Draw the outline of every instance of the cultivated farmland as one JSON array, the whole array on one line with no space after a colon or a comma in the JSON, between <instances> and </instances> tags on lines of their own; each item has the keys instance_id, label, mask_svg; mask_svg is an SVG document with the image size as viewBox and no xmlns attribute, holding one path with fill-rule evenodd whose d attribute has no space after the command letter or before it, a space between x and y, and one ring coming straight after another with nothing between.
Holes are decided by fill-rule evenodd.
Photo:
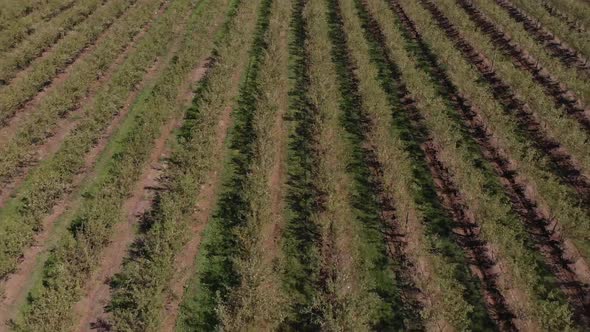
<instances>
[{"instance_id":1,"label":"cultivated farmland","mask_svg":"<svg viewBox=\"0 0 590 332\"><path fill-rule=\"evenodd\" d=\"M446 331L590 331L590 0L0 0L0 331Z\"/></svg>"}]
</instances>

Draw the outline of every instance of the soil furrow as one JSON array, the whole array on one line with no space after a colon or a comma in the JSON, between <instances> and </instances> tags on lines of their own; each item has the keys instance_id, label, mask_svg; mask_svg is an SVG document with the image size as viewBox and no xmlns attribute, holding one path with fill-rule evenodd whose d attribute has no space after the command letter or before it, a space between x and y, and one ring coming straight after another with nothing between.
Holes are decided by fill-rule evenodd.
<instances>
[{"instance_id":1,"label":"soil furrow","mask_svg":"<svg viewBox=\"0 0 590 332\"><path fill-rule=\"evenodd\" d=\"M551 270L558 280L560 287L566 295L578 318L587 324L589 318L588 314L590 306L589 299L584 297L589 288L582 280L588 280L588 276L580 275L586 273L583 269L576 269L572 264L576 257L575 251L565 246L563 237L553 220L539 209L535 201L526 194L526 183L522 183L517 173L511 166L509 159L501 154L500 149L493 144L493 135L483 121L477 109L471 107L469 101L457 94L457 103L461 105L460 113L484 153L484 157L493 165L496 172L502 179L502 184L511 200L514 210L518 213L529 228L529 233L535 242L537 248L544 256ZM438 9L428 0L421 0L424 6L435 16ZM439 21L445 17L440 16L435 20ZM452 27L449 22L447 27Z\"/></svg>"},{"instance_id":2,"label":"soil furrow","mask_svg":"<svg viewBox=\"0 0 590 332\"><path fill-rule=\"evenodd\" d=\"M493 62L471 45L432 1L428 0L420 0L421 4L433 15L436 24L441 28L469 62L478 70L489 85L494 96L502 105L506 113L514 115L519 127L528 136L535 147L548 156L553 165L552 170L563 181L575 189L583 201L590 206L590 181L586 174L582 173L577 163L573 158L557 140L546 133L545 129L537 119L535 112L512 91L510 86L503 81L493 68Z\"/></svg>"},{"instance_id":3,"label":"soil furrow","mask_svg":"<svg viewBox=\"0 0 590 332\"><path fill-rule=\"evenodd\" d=\"M62 83L69 79L72 71L77 65L88 58L94 50L105 38L106 30L96 41L93 45L85 47L82 52L74 61L61 71L34 96L30 100L26 101L20 109L16 111L15 115L6 121L6 125L0 128L0 145L6 144L12 136L14 136L22 124L31 113L35 111L42 101L44 97L60 87ZM105 81L105 77L110 77L115 68L122 63L129 53L133 50L136 43L149 29L154 21L163 13L170 4L168 1L163 1L157 12L141 29L134 37L131 42L126 45L125 48L113 63L106 71L97 73L97 83L91 88L86 98L92 95L97 89L98 85ZM87 99L78 104L83 105L87 103ZM72 116L79 112L80 108L76 111L72 112Z\"/></svg>"},{"instance_id":4,"label":"soil furrow","mask_svg":"<svg viewBox=\"0 0 590 332\"><path fill-rule=\"evenodd\" d=\"M503 330L516 330L511 320L515 316L511 312L503 296L500 292L496 280L496 263L491 255L491 251L487 243L479 237L479 228L476 221L472 217L453 180L451 175L439 159L439 149L433 142L424 123L423 117L415 106L414 101L402 82L397 82L401 88L399 97L405 111L409 115L413 131L423 134L424 140L420 147L425 156L428 167L436 187L436 193L443 206L450 215L454 223L454 231L458 235L455 240L460 247L471 257L470 264L475 275L481 280L487 309L491 316ZM385 38L377 22L369 16L369 28L375 39L379 41L381 48L385 50ZM392 1L392 7L396 8L396 4Z\"/></svg>"},{"instance_id":5,"label":"soil furrow","mask_svg":"<svg viewBox=\"0 0 590 332\"><path fill-rule=\"evenodd\" d=\"M587 33L586 27L575 19L564 13L550 4L550 3L546 1L542 1L541 4L546 11L551 15L561 20L562 21L566 22L571 31L575 31L581 33Z\"/></svg>"},{"instance_id":6,"label":"soil furrow","mask_svg":"<svg viewBox=\"0 0 590 332\"><path fill-rule=\"evenodd\" d=\"M214 165L206 176L207 182L203 184L196 200L196 211L193 217L194 222L191 227L191 237L175 259L175 265L176 273L170 285L170 295L164 308L164 320L162 324L162 331L171 332L174 330L185 288L193 272L196 258L199 252L201 241L201 235L211 218L216 201L220 183L220 174L219 170L222 165L223 158L216 158L216 165ZM216 141L214 149L215 153L220 155L227 135L228 130L231 126L231 117L232 107L226 107L222 113L216 132Z\"/></svg>"},{"instance_id":7,"label":"soil furrow","mask_svg":"<svg viewBox=\"0 0 590 332\"><path fill-rule=\"evenodd\" d=\"M77 47L69 54L64 58L63 54L57 53L60 55L56 60L55 53L59 51L60 44L56 44L45 51L28 66L17 73L6 88L2 89L2 93L10 93L21 89L27 91L33 86L35 92L21 95L17 98L13 99L3 111L0 127L8 124L11 118L21 110L26 107L27 103L35 99L36 95L40 94L44 94L44 90L51 86L53 81L59 79L62 75L67 73L69 68L73 68L80 58L88 57L94 50L108 35L111 28L117 21L136 6L138 0L131 0L124 9L117 12L115 16L108 19L100 26L100 31L95 34L91 34L84 44ZM44 75L39 75L38 68L43 68L44 65L54 70ZM34 77L33 83L27 79ZM78 35L81 33L77 31L74 33Z\"/></svg>"},{"instance_id":8,"label":"soil furrow","mask_svg":"<svg viewBox=\"0 0 590 332\"><path fill-rule=\"evenodd\" d=\"M48 157L54 154L59 148L68 135L79 123L84 112L84 106L92 104L95 97L101 86L110 80L114 73L117 69L134 49L136 44L150 28L154 20L164 12L171 2L164 2L152 20L146 23L142 29L117 57L117 58L105 72L99 74L95 83L93 83L85 97L78 102L78 107L63 118L59 119L51 136L41 145L39 145L27 161L21 165L16 176L15 176L0 189L0 208L2 208L15 193L33 168ZM6 144L10 139L18 130L22 121L25 121L28 113L32 112L39 103L43 96L38 95L24 110L17 115L8 127L0 128L0 144ZM58 76L49 89L53 90L59 88L59 83L68 79L70 72L64 72ZM128 110L127 106L120 113L118 117L124 116ZM45 90L42 94L47 94L51 90ZM152 70L149 70L147 76L149 77ZM78 61L83 61L83 58L79 58Z\"/></svg>"},{"instance_id":9,"label":"soil furrow","mask_svg":"<svg viewBox=\"0 0 590 332\"><path fill-rule=\"evenodd\" d=\"M122 204L122 209L126 214L124 221L117 224L114 230L115 235L103 254L99 269L96 270L87 286L87 291L84 297L75 305L73 310L77 312L80 318L76 330L84 331L90 328L100 330L108 330L109 315L105 309L106 304L110 303L110 291L109 282L111 278L122 270L123 262L129 247L136 238L135 226L141 223L141 218L150 210L157 193L166 189L162 185L161 176L165 175L166 163L170 153L170 148L167 144L175 129L180 128L181 118L176 118L169 121L164 127L159 138L155 140L154 146L145 167L128 199ZM205 59L188 75L181 89L177 99L181 107L187 107L193 96L193 85L204 77L209 67L209 60ZM178 37L163 63L168 63L177 52L181 41Z\"/></svg>"},{"instance_id":10,"label":"soil furrow","mask_svg":"<svg viewBox=\"0 0 590 332\"><path fill-rule=\"evenodd\" d=\"M96 4L91 5L90 10L83 11L71 24L66 31L61 31L51 38L49 43L47 40L41 48L33 52L22 54L23 58L15 58L14 53L24 53L20 48L16 48L8 54L10 62L7 66L7 72L0 72L0 87L7 86L24 75L23 72L30 69L31 64L35 61L39 61L47 57L58 43L69 35L74 33L74 29L90 19L92 15L106 8L109 0L101 0ZM23 45L27 47L31 45Z\"/></svg>"},{"instance_id":11,"label":"soil furrow","mask_svg":"<svg viewBox=\"0 0 590 332\"><path fill-rule=\"evenodd\" d=\"M581 71L590 76L590 62L585 56L562 41L535 19L517 7L511 2L508 0L495 0L498 5L507 11L512 18L518 22L522 23L524 27L534 39L543 44L550 52L553 56L559 58L565 65L577 68Z\"/></svg>"},{"instance_id":12,"label":"soil furrow","mask_svg":"<svg viewBox=\"0 0 590 332\"><path fill-rule=\"evenodd\" d=\"M547 93L553 97L557 107L563 105L567 113L578 121L585 130L590 134L590 109L585 109L584 104L580 98L562 82L560 81L545 68L539 64L538 60L531 55L510 37L511 36L498 26L488 17L470 0L456 0L459 6L463 8L468 14L472 21L476 23L484 33L488 35L494 44L507 55L511 57L516 65L524 70L528 71L539 84L543 86Z\"/></svg>"},{"instance_id":13,"label":"soil furrow","mask_svg":"<svg viewBox=\"0 0 590 332\"><path fill-rule=\"evenodd\" d=\"M55 205L52 212L42 220L42 231L36 234L34 240L34 245L25 250L16 272L0 283L0 287L4 292L0 312L0 322L14 318L15 311L24 300L31 286L30 282L35 270L44 264L39 259L43 253L47 252L53 242L52 237L57 222L66 211L70 210L79 202L75 201L80 190L74 189L69 195ZM101 138L85 157L83 170L76 176L71 188L79 188L84 181L97 175L93 167L107 146L111 138L125 118L140 93L154 78L162 65L162 61L156 61L146 74L141 84L129 96L126 101L125 106L105 131Z\"/></svg>"},{"instance_id":14,"label":"soil furrow","mask_svg":"<svg viewBox=\"0 0 590 332\"><path fill-rule=\"evenodd\" d=\"M95 329L99 331L108 330L108 316L104 309L110 300L110 289L109 284L110 278L121 270L122 264L130 245L135 238L135 229L141 216L150 209L151 203L157 192L163 189L160 185L160 178L166 167L166 159L169 155L169 148L166 143L179 123L180 119L174 119L165 126L160 137L156 140L154 148L144 169L130 196L123 204L122 209L125 213L123 220L114 227L114 234L108 247L104 250L99 267L93 274L86 284L86 295L72 308L80 319L76 325L75 330L80 332Z\"/></svg>"}]
</instances>

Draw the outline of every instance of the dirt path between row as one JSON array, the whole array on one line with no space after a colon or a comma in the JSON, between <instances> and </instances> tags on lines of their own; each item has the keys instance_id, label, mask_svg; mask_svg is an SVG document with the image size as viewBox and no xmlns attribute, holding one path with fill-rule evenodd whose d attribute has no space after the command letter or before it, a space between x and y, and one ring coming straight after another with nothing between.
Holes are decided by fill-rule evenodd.
<instances>
[{"instance_id":1,"label":"dirt path between row","mask_svg":"<svg viewBox=\"0 0 590 332\"><path fill-rule=\"evenodd\" d=\"M83 170L77 175L72 184L73 191L55 206L51 214L42 220L42 231L35 236L34 245L26 249L16 272L0 283L0 287L4 292L0 305L0 322L5 322L15 316L17 310L24 301L30 289L34 271L42 266L44 262L39 259L41 255L49 251L52 243L51 238L54 233L56 221L62 216L64 212L70 210L79 202L75 199L80 195L79 188L84 180L92 178L96 173L93 167L107 146L110 140L126 117L132 106L142 90L155 78L162 68L162 61L156 61L144 78L141 84L129 95L123 108L111 123L98 142L86 156Z\"/></svg>"},{"instance_id":2,"label":"dirt path between row","mask_svg":"<svg viewBox=\"0 0 590 332\"><path fill-rule=\"evenodd\" d=\"M232 123L231 115L233 110L231 106L227 106L221 114L215 134L216 139L212 152L216 157L214 158L215 162L206 176L207 181L201 187L201 189L196 199L196 211L193 217L193 223L190 231L192 235L175 260L176 271L173 278L170 283L168 299L163 312L164 320L161 327L161 331L172 332L174 330L185 288L190 278L193 274L195 261L199 251L201 240L201 234L209 222L217 201L217 196L221 180L219 170L223 169L222 165L224 161L223 154L224 146L227 135ZM238 83L243 70L236 70L232 76L231 82ZM243 60L237 68L244 68L245 63ZM237 89L239 84L235 84L234 88Z\"/></svg>"},{"instance_id":3,"label":"dirt path between row","mask_svg":"<svg viewBox=\"0 0 590 332\"><path fill-rule=\"evenodd\" d=\"M477 114L477 110L465 107L465 118L472 118L467 123L480 134L473 136L483 149L484 155L495 169L516 213L520 216L532 239L536 250L542 254L549 270L553 273L557 280L556 284L565 294L574 314L576 320L581 321L581 325L588 324L589 318L590 299L586 297L588 286L584 281L589 279L587 274L589 269L579 268L583 263L572 249L573 244L565 245L565 238L555 220L540 209L536 201L527 191L529 186L523 184L515 172L509 168L511 164L509 159L504 158L490 140L490 134L485 123L473 116ZM477 67L486 62L481 54L468 55L475 52L473 47L462 39L462 36L431 0L420 0L423 7L431 12L437 23L457 45L460 50L465 53L465 57ZM496 77L492 68L486 68L483 72L487 73L488 77ZM480 58L479 63L473 58ZM576 265L569 264L576 261ZM470 103L462 102L466 105Z\"/></svg>"},{"instance_id":4,"label":"dirt path between row","mask_svg":"<svg viewBox=\"0 0 590 332\"><path fill-rule=\"evenodd\" d=\"M272 168L268 184L270 192L271 202L271 211L274 222L263 225L261 232L262 244L262 251L264 254L265 265L271 265L273 260L276 258L280 250L279 243L284 226L284 219L283 214L285 203L284 197L286 166L286 138L284 134L286 131L284 117L284 113L288 106L284 104L282 108L276 115L275 127L274 129L278 134L278 139L275 143L275 162Z\"/></svg>"},{"instance_id":5,"label":"dirt path between row","mask_svg":"<svg viewBox=\"0 0 590 332\"><path fill-rule=\"evenodd\" d=\"M214 208L217 200L217 195L220 185L220 172L224 158L221 158L222 152L229 128L232 122L231 117L232 107L226 107L222 112L215 135L216 138L213 152L219 156L206 177L207 181L202 187L196 200L196 212L193 217L193 224L190 230L192 235L189 241L180 252L180 255L176 257L175 261L176 271L170 287L170 295L165 307L164 321L162 325L162 331L173 331L174 329L179 312L180 303L182 299L185 287L193 273L194 264L199 251L201 240L201 235L210 220Z\"/></svg>"},{"instance_id":6,"label":"dirt path between row","mask_svg":"<svg viewBox=\"0 0 590 332\"><path fill-rule=\"evenodd\" d=\"M166 167L165 160L168 156L170 151L166 143L181 120L177 118L168 123L164 129L161 136L156 141L155 146L150 156L149 161L143 171L140 179L136 184L131 197L124 202L122 209L125 213L124 221L119 223L115 226L111 243L103 252L103 258L98 269L86 284L88 291L82 300L75 305L74 310L81 319L76 326L75 331L86 331L91 328L95 328L100 322L107 321L106 312L103 308L108 304L110 297L110 291L109 282L111 277L120 271L129 246L135 238L135 228L140 217L150 208L152 200L159 189L159 178Z\"/></svg>"},{"instance_id":7,"label":"dirt path between row","mask_svg":"<svg viewBox=\"0 0 590 332\"><path fill-rule=\"evenodd\" d=\"M165 11L170 2L167 2L161 6L156 15L142 29L125 48L122 52L104 74L93 83L85 97L79 101L78 106L74 111L69 112L67 116L58 120L53 135L37 148L35 162L29 163L23 166L19 171L18 175L13 178L0 189L0 208L3 208L9 199L14 195L16 191L25 180L32 168L49 156L57 152L61 144L72 130L78 125L85 110L85 106L92 104L100 88L110 81L115 72L130 54L136 49L137 43L145 34L150 28L153 22ZM71 65L67 70L56 77L52 83L31 101L14 117L6 127L0 128L0 145L7 144L20 128L22 124L39 105L42 99L53 90L59 88L64 81L66 81L71 73ZM80 57L77 61L84 61L93 50L87 49L86 54ZM127 106L118 116L125 113L129 110ZM147 76L151 75L149 70Z\"/></svg>"},{"instance_id":8,"label":"dirt path between row","mask_svg":"<svg viewBox=\"0 0 590 332\"><path fill-rule=\"evenodd\" d=\"M45 97L55 90L60 88L63 84L72 74L73 69L77 67L80 63L86 61L103 41L111 30L112 25L101 33L94 43L83 48L77 56L64 68L57 73L46 86L42 88L39 92L16 111L17 112L0 127L0 145L6 144L16 133L25 120L37 109ZM88 95L95 91L100 82L104 82L103 77L108 76L113 73L113 68L121 64L133 48L137 42L146 32L150 28L152 24L168 7L170 3L165 1L161 3L160 7L153 17L149 20L125 47L121 53L109 68L104 73L97 73L97 81L94 85L90 87ZM81 102L80 105L85 104Z\"/></svg>"},{"instance_id":9,"label":"dirt path between row","mask_svg":"<svg viewBox=\"0 0 590 332\"><path fill-rule=\"evenodd\" d=\"M130 246L136 238L136 226L142 215L148 211L151 207L157 191L162 189L160 185L160 179L166 168L165 161L169 155L170 151L167 143L182 121L182 116L177 116L166 125L161 135L156 141L148 162L130 197L124 203L122 209L126 214L126 222L122 222L116 225L113 234L115 234L110 245L103 252L100 266L86 285L87 293L75 306L74 310L80 318L75 330L80 331L86 331L91 328L101 330L108 329L109 313L105 312L105 307L110 301L111 295L109 283L111 278L122 270L124 260ZM192 85L204 77L209 67L208 59L199 64L190 74L181 90L179 101L184 108L193 98Z\"/></svg>"}]
</instances>

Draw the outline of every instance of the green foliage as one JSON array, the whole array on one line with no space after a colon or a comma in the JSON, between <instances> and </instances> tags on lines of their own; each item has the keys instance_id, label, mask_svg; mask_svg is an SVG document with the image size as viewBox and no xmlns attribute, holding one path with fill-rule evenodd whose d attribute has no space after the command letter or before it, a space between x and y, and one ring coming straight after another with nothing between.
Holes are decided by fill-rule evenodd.
<instances>
[{"instance_id":1,"label":"green foliage","mask_svg":"<svg viewBox=\"0 0 590 332\"><path fill-rule=\"evenodd\" d=\"M198 291L195 298L190 298L186 304L195 310L183 318L180 324L183 329L196 330L214 330L220 321L216 309L227 297L231 289L240 284L240 277L236 271L235 260L241 253L242 248L235 230L247 221L249 210L248 198L244 189L247 182L253 156L253 147L256 139L253 128L253 120L256 112L260 90L259 75L264 58L264 53L267 46L266 39L271 11L272 0L263 0L259 8L253 40L249 53L249 63L240 90L236 107L233 112L234 127L231 133L229 147L232 151L230 161L215 215L211 223L206 239L202 245L204 254L202 268L199 272Z\"/></svg>"},{"instance_id":2,"label":"green foliage","mask_svg":"<svg viewBox=\"0 0 590 332\"><path fill-rule=\"evenodd\" d=\"M542 87L534 81L531 75L524 73L522 69L512 62L509 56L494 46L490 39L469 19L468 15L451 0L442 0L436 4L442 12L456 27L461 32L463 37L480 52L493 62L493 68L498 76L510 87L510 91L518 96L519 100L527 104L530 110L540 125L543 134L559 142L562 148L577 162L577 166L583 174L590 175L590 144L587 144L590 139L590 135L573 117L565 116L566 112L562 107L556 107L553 98L546 95ZM556 168L555 173L564 179L568 176L559 172L559 166L555 164Z\"/></svg>"},{"instance_id":3,"label":"green foliage","mask_svg":"<svg viewBox=\"0 0 590 332\"><path fill-rule=\"evenodd\" d=\"M425 154L421 147L430 134L428 130L407 112L400 98L409 95L404 83L399 67L393 62L394 58L385 47L382 34L375 26L372 17L360 0L355 2L358 14L365 30L365 36L369 44L371 59L379 70L379 77L382 88L386 91L392 108L393 124L392 129L401 140L414 165L412 173L416 186L414 193L414 198L424 218L427 234L432 247L432 253L443 257L447 264L444 271L439 271L440 274L454 280L465 287L463 293L464 302L453 301L448 303L448 308L440 308L444 311L460 312L466 316L453 318L457 328L462 329L468 328L479 329L493 325L484 305L479 281L470 273L465 254L458 245L453 230L453 222L439 201L435 189L434 183L425 159Z\"/></svg>"},{"instance_id":4,"label":"green foliage","mask_svg":"<svg viewBox=\"0 0 590 332\"><path fill-rule=\"evenodd\" d=\"M50 21L63 12L73 7L76 1L72 0L62 1L64 0L50 0L46 1L38 1L30 7L22 6L24 16L18 17L11 19L7 18L3 19L2 14L4 13L0 13L0 30L2 33L0 36L0 52L5 52L10 49L14 48L17 44L25 39L36 31L47 29L51 25ZM8 6L5 0L2 6ZM43 4L43 6L38 5Z\"/></svg>"},{"instance_id":5,"label":"green foliage","mask_svg":"<svg viewBox=\"0 0 590 332\"><path fill-rule=\"evenodd\" d=\"M290 79L291 83L289 119L294 122L294 128L289 137L288 164L288 186L286 199L288 208L286 226L284 232L282 245L285 258L283 284L290 298L290 306L289 315L283 323L285 328L296 330L308 330L319 329L321 317L321 313L312 308L317 286L319 282L319 266L318 247L320 240L319 227L312 217L317 211L322 209L322 194L316 184L317 171L319 158L317 148L318 112L308 97L309 81L307 39L306 23L303 12L307 1L294 1L290 25L291 37L289 46L290 58Z\"/></svg>"},{"instance_id":6,"label":"green foliage","mask_svg":"<svg viewBox=\"0 0 590 332\"><path fill-rule=\"evenodd\" d=\"M161 128L173 118L181 102L178 97L181 86L187 76L207 51L206 43L212 46L214 35L212 31L216 26L203 19L203 6L216 6L215 1L205 1L195 10L189 1L180 1L173 3L167 18L176 20L176 24L186 24L186 19L178 21L176 14L183 13L190 18L179 49L148 94L134 105L133 116L129 118L128 128L121 135L114 149L112 157L106 164L102 174L85 192L83 200L78 210L74 212L69 231L51 252L44 267L43 284L34 292L30 294L29 303L24 309L23 320L17 327L21 330L51 331L68 329L73 318L72 306L84 293L83 285L95 268L103 251L112 235L113 227L120 219L122 203L129 194L132 186L140 175L152 149L154 140L160 135ZM223 7L218 7L219 13L223 15ZM170 24L169 20L163 20L162 24ZM154 47L162 47L156 43Z\"/></svg>"},{"instance_id":7,"label":"green foliage","mask_svg":"<svg viewBox=\"0 0 590 332\"><path fill-rule=\"evenodd\" d=\"M561 40L566 42L584 55L587 60L590 56L590 39L587 37L588 31L571 31L568 27L567 22L557 17L553 17L548 13L544 9L541 5L522 0L511 0L515 5L539 21L543 26L554 34ZM589 6L583 1L561 0L550 0L554 3L560 3L561 6L566 6L570 11L575 12L579 15L583 16L586 23L590 22L588 14L590 10ZM581 11L576 11L575 8L579 6L585 8ZM570 2L577 2L576 6L570 6ZM589 28L588 24L585 28Z\"/></svg>"},{"instance_id":8,"label":"green foliage","mask_svg":"<svg viewBox=\"0 0 590 332\"><path fill-rule=\"evenodd\" d=\"M462 193L466 204L481 228L480 236L498 250L503 263L512 268L503 274L506 279L519 284L518 288L526 291L531 298L519 306L524 307L540 321L546 320L549 316L542 317L545 313L552 312L550 320L560 323L548 329L562 329L568 327L568 307L556 286L553 278L534 247L534 243L505 193L496 173L484 158L472 135L457 112L453 97L457 94L457 87L451 83L447 84L434 70L438 60L427 44L415 42L399 23L393 26L391 15L382 15L381 21L400 29L401 33L390 33L388 43L399 61L404 64L403 75L406 79L408 86L416 97L417 105L423 112L425 120L441 150L441 160L453 175L453 179ZM375 12L381 12L386 4L376 7ZM540 310L551 306L553 310ZM457 84L464 85L463 79Z\"/></svg>"},{"instance_id":9,"label":"green foliage","mask_svg":"<svg viewBox=\"0 0 590 332\"><path fill-rule=\"evenodd\" d=\"M0 59L0 85L6 84L16 76L17 72L26 67L35 59L64 36L64 31L68 31L88 18L104 3L103 0L84 0L76 6L63 14L57 19L53 21L51 26L34 34L23 43L16 48L12 50ZM101 8L106 8L106 5Z\"/></svg>"},{"instance_id":10,"label":"green foliage","mask_svg":"<svg viewBox=\"0 0 590 332\"><path fill-rule=\"evenodd\" d=\"M45 161L28 176L16 196L0 213L0 232L2 240L0 244L0 276L5 276L13 271L24 248L31 244L34 234L40 230L41 222L52 210L53 206L71 190L75 176L84 166L86 153L92 148L112 119L124 106L129 94L142 79L145 73L156 57L163 54L166 48L160 46L168 43L173 36L171 25L174 9L155 22L153 27L137 45L135 50L114 74L109 82L98 91L94 103L88 106L84 117L76 129L67 137L55 155ZM44 136L44 127L56 122L60 114L75 106L95 77L95 71L110 64L117 56L120 50L132 36L121 32L131 29L138 30L142 23L147 21L159 3L154 1L151 5L131 15L120 25L115 26L113 32L118 34L97 48L91 59L75 69L62 90L53 92L40 106L25 127L9 145L7 153L0 156L0 165L7 167L6 162L17 167L22 161L11 160L12 152L25 155L33 148L30 144Z\"/></svg>"},{"instance_id":11,"label":"green foliage","mask_svg":"<svg viewBox=\"0 0 590 332\"><path fill-rule=\"evenodd\" d=\"M170 166L165 177L167 190L157 197L151 210L142 217L141 233L133 246L130 258L124 264L123 271L112 278L113 297L108 309L113 313L114 326L119 330L158 330L164 302L165 291L175 270L174 259L186 242L186 228L190 226L190 221L194 208L195 200L212 162L211 149L215 142L214 137L215 128L218 122L218 113L210 110L229 100L230 96L218 98L226 87L219 83L236 67L227 65L231 60L226 58L229 47L220 41L226 39L228 33L236 31L234 20L242 1L234 0L229 5L224 25L225 29L215 37L215 56L208 74L199 84L192 106L186 111L184 121L177 135L178 142L169 161ZM204 8L205 11L219 11L222 6ZM217 14L209 12L207 16ZM236 57L241 53L235 53Z\"/></svg>"},{"instance_id":12,"label":"green foliage","mask_svg":"<svg viewBox=\"0 0 590 332\"><path fill-rule=\"evenodd\" d=\"M128 0L130 1L115 2L99 9L87 20L75 28L73 32L62 38L51 50L46 56L32 62L25 75L13 80L11 84L0 90L0 123L8 121L25 103L31 99L79 56L83 52L85 47L94 43L102 33L114 24L116 28L122 25L133 26L129 19L129 13L135 13L141 10L144 4L140 3L127 12L128 7L137 0ZM116 38L112 31L107 32L106 38L119 39L136 34L138 28L134 28L125 33L115 31L123 36ZM104 71L106 66L95 68L94 77L96 81L97 71ZM127 13L121 22L116 20L126 12ZM105 63L112 64L112 60L107 58ZM145 7L153 7L146 3Z\"/></svg>"},{"instance_id":13,"label":"green foliage","mask_svg":"<svg viewBox=\"0 0 590 332\"><path fill-rule=\"evenodd\" d=\"M332 42L332 58L336 66L341 100L340 105L342 112L342 124L348 133L347 138L350 142L351 154L351 160L347 167L354 179L355 186L352 201L357 217L363 228L363 241L374 245L366 247L363 253L373 283L371 291L379 297L378 307L374 311L370 327L375 330L403 330L419 328L418 310L413 303L404 303L402 292L402 281L392 270L393 263L388 255L385 236L388 228L387 221L381 218L380 180L374 176L370 167L374 159L373 152L367 148L367 134L370 129L370 121L364 108L363 101L358 89L358 79L353 71L354 64L350 54L348 39L345 33L339 3L335 0L328 0L328 16L330 37Z\"/></svg>"}]
</instances>

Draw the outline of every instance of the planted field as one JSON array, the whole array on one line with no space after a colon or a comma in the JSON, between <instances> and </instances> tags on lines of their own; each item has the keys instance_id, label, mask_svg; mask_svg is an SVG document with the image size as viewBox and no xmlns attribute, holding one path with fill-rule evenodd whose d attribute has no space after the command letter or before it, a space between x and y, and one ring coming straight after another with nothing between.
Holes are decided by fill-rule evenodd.
<instances>
[{"instance_id":1,"label":"planted field","mask_svg":"<svg viewBox=\"0 0 590 332\"><path fill-rule=\"evenodd\" d=\"M4 0L0 13L0 331L300 331L406 331L590 331L590 51L590 1L579 0Z\"/></svg>"}]
</instances>

